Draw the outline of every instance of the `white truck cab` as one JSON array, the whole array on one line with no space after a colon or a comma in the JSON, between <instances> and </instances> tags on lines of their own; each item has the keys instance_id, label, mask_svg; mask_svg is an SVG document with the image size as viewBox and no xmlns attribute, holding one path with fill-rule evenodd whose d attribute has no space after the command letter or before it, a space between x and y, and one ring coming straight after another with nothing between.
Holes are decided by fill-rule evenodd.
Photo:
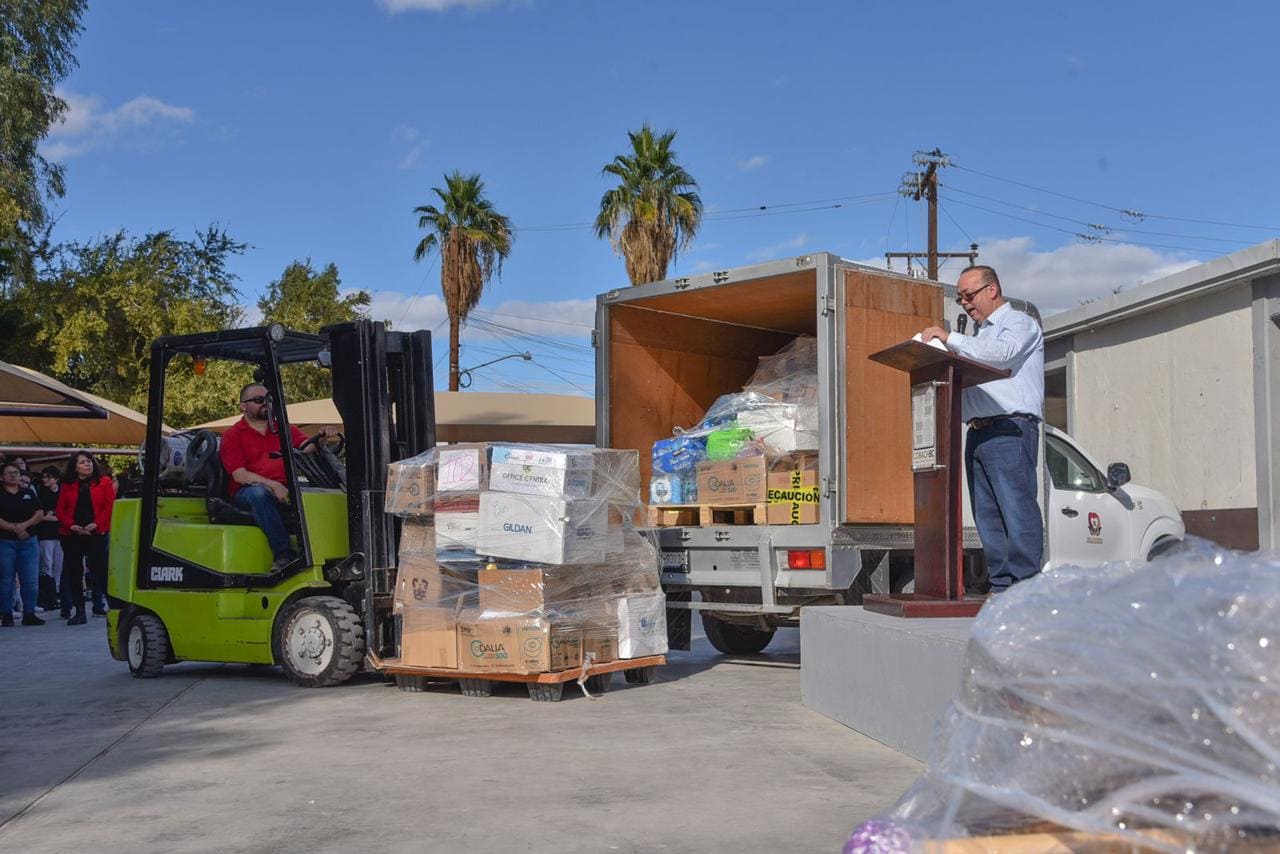
<instances>
[{"instance_id":1,"label":"white truck cab","mask_svg":"<svg viewBox=\"0 0 1280 854\"><path fill-rule=\"evenodd\" d=\"M1048 478L1048 506L1044 507L1049 545L1046 568L1066 565L1093 566L1116 560L1148 560L1181 541L1185 535L1185 526L1177 508L1168 497L1151 488L1130 483L1128 465L1114 462L1104 470L1066 433L1044 425L1044 460Z\"/></svg>"}]
</instances>

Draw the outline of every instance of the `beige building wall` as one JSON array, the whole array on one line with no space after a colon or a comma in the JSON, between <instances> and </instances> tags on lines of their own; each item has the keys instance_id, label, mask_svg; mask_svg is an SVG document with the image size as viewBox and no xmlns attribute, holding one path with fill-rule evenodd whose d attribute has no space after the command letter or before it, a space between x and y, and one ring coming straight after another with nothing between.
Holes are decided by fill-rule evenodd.
<instances>
[{"instance_id":1,"label":"beige building wall","mask_svg":"<svg viewBox=\"0 0 1280 854\"><path fill-rule=\"evenodd\" d=\"M1070 405L1073 436L1103 465L1119 460L1130 464L1134 481L1157 489L1171 497L1183 512L1258 507L1254 432L1253 346L1250 285L1246 283L1195 299L1075 334L1070 362L1074 388Z\"/></svg>"}]
</instances>

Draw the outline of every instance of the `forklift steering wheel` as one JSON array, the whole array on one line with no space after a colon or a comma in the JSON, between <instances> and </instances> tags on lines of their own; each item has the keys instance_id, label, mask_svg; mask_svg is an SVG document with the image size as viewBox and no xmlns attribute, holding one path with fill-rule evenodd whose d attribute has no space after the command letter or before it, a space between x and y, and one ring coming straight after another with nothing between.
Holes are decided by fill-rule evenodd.
<instances>
[{"instance_id":1,"label":"forklift steering wheel","mask_svg":"<svg viewBox=\"0 0 1280 854\"><path fill-rule=\"evenodd\" d=\"M186 479L189 484L200 482L209 463L216 456L219 440L218 434L210 430L200 430L193 435L187 447L186 472Z\"/></svg>"},{"instance_id":2,"label":"forklift steering wheel","mask_svg":"<svg viewBox=\"0 0 1280 854\"><path fill-rule=\"evenodd\" d=\"M339 456L345 448L345 435L338 432L336 444L326 450L335 456ZM322 438L321 434L317 433L309 438L303 443L296 448L300 451L304 451L314 444L317 444Z\"/></svg>"}]
</instances>

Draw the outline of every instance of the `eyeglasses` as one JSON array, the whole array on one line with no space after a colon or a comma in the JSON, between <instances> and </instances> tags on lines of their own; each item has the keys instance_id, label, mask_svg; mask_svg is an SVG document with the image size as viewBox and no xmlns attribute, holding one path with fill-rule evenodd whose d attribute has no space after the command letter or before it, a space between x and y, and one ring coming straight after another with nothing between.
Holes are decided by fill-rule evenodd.
<instances>
[{"instance_id":1,"label":"eyeglasses","mask_svg":"<svg viewBox=\"0 0 1280 854\"><path fill-rule=\"evenodd\" d=\"M258 405L264 404L266 402L270 399L269 395L254 396L256 397L246 398L241 400L242 403L252 403Z\"/></svg>"},{"instance_id":2,"label":"eyeglasses","mask_svg":"<svg viewBox=\"0 0 1280 854\"><path fill-rule=\"evenodd\" d=\"M3 470L3 476L16 476L21 477L21 471L15 468L11 468Z\"/></svg>"},{"instance_id":3,"label":"eyeglasses","mask_svg":"<svg viewBox=\"0 0 1280 854\"><path fill-rule=\"evenodd\" d=\"M955 300L957 304L962 304L966 302L970 302L982 291L994 284L989 282L970 291L966 292L958 289Z\"/></svg>"}]
</instances>

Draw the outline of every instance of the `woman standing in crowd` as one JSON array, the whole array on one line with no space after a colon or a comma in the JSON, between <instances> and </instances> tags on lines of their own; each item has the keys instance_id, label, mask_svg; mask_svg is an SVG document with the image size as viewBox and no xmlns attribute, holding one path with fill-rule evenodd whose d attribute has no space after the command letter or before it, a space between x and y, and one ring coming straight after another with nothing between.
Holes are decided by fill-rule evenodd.
<instances>
[{"instance_id":1,"label":"woman standing in crowd","mask_svg":"<svg viewBox=\"0 0 1280 854\"><path fill-rule=\"evenodd\" d=\"M63 583L68 587L75 615L68 620L68 625L82 625L86 623L82 567L87 563L90 574L95 601L105 602L108 556L108 536L115 495L112 481L92 454L80 450L69 460L58 495L57 514L64 555ZM95 605L93 614L104 617L107 609Z\"/></svg>"},{"instance_id":2,"label":"woman standing in crowd","mask_svg":"<svg viewBox=\"0 0 1280 854\"><path fill-rule=\"evenodd\" d=\"M0 626L13 626L13 616L9 608L12 599L15 574L20 580L22 597L23 625L43 625L44 621L35 615L39 557L36 537L31 530L44 518L38 501L31 489L23 489L20 484L21 469L11 463L4 463L0 492L0 601L4 606L0 619Z\"/></svg>"},{"instance_id":3,"label":"woman standing in crowd","mask_svg":"<svg viewBox=\"0 0 1280 854\"><path fill-rule=\"evenodd\" d=\"M70 598L62 580L63 554L56 511L59 488L59 470L49 465L40 471L41 485L36 491L45 516L35 529L39 544L41 574L51 578L56 596L46 609L53 607L55 603L60 604L62 619L70 618Z\"/></svg>"}]
</instances>

